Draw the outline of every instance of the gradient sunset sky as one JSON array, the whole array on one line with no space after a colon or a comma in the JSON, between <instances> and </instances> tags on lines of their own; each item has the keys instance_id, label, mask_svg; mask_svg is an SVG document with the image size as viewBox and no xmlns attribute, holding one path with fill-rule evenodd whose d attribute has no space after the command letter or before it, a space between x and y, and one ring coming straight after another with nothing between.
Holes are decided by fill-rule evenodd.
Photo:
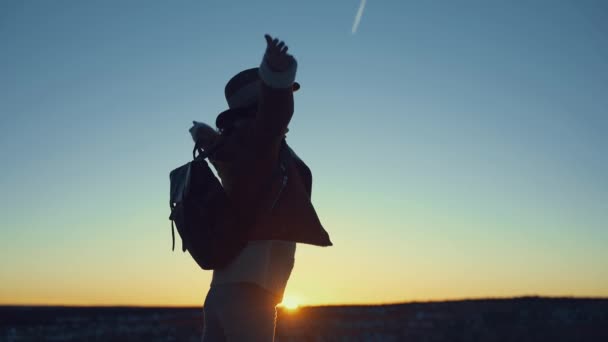
<instances>
[{"instance_id":1,"label":"gradient sunset sky","mask_svg":"<svg viewBox=\"0 0 608 342\"><path fill-rule=\"evenodd\" d=\"M222 88L237 71L258 65L265 47L264 32L286 40L299 65L295 113L287 140L314 172L313 202L335 245L329 249L298 244L295 267L285 295L302 304L370 303L529 295L608 296L608 4L604 1L400 1L367 1L362 11L359 1L3 1L0 9L0 304L202 305L212 274L199 269L187 253L172 252L169 216L169 171L190 159L192 143L188 132L192 119L211 123L226 106Z\"/></svg>"}]
</instances>

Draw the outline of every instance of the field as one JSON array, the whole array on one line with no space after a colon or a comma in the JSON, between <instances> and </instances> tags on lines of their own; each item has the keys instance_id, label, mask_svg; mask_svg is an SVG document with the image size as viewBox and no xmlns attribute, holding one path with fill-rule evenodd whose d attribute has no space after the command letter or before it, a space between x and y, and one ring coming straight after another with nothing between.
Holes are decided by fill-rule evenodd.
<instances>
[{"instance_id":1,"label":"field","mask_svg":"<svg viewBox=\"0 0 608 342\"><path fill-rule=\"evenodd\" d=\"M278 309L277 341L608 341L608 299L584 299L527 297L525 298L474 300L416 303L370 306L343 306L303 307L293 311ZM0 308L0 341L200 341L203 322L202 309L196 308L75 307L36 307L6 306Z\"/></svg>"}]
</instances>

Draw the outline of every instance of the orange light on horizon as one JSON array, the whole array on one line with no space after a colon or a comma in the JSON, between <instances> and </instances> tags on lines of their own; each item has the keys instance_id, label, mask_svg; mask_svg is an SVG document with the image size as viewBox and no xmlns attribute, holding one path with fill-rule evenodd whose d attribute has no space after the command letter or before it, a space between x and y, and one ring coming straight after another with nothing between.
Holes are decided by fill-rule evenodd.
<instances>
[{"instance_id":1,"label":"orange light on horizon","mask_svg":"<svg viewBox=\"0 0 608 342\"><path fill-rule=\"evenodd\" d=\"M285 296L280 304L277 306L282 307L290 311L294 311L298 309L300 305L299 301L297 298L290 296Z\"/></svg>"}]
</instances>

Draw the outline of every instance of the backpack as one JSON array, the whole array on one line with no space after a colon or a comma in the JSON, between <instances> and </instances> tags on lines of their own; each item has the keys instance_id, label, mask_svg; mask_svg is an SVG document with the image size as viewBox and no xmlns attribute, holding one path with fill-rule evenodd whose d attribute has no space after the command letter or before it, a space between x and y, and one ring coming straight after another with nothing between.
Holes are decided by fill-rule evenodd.
<instances>
[{"instance_id":1,"label":"backpack","mask_svg":"<svg viewBox=\"0 0 608 342\"><path fill-rule=\"evenodd\" d=\"M204 270L211 270L224 268L234 259L247 244L247 232L248 224L244 224L239 218L238 212L232 207L227 195L219 180L213 173L206 159L222 146L217 145L211 150L203 152L197 144L193 151L193 160L177 168L170 172L170 204L171 212L170 217L172 229L172 251L175 247L175 227L182 241L182 252L188 251L200 267ZM272 204L271 210L277 202L287 182L284 152L279 157L279 169L272 175L273 179L279 172L283 177L282 187Z\"/></svg>"}]
</instances>

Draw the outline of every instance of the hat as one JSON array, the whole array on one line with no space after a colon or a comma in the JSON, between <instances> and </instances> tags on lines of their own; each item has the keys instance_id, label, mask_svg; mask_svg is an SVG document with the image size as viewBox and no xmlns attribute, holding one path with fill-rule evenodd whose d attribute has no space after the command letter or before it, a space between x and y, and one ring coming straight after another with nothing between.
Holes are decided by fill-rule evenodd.
<instances>
[{"instance_id":1,"label":"hat","mask_svg":"<svg viewBox=\"0 0 608 342\"><path fill-rule=\"evenodd\" d=\"M225 96L229 109L219 114L216 119L216 125L220 130L225 128L237 118L255 117L255 111L257 107L259 96L259 89L261 81L259 74L259 68L255 67L241 71L229 80L225 87ZM292 86L294 92L300 88L299 83L294 82Z\"/></svg>"}]
</instances>

